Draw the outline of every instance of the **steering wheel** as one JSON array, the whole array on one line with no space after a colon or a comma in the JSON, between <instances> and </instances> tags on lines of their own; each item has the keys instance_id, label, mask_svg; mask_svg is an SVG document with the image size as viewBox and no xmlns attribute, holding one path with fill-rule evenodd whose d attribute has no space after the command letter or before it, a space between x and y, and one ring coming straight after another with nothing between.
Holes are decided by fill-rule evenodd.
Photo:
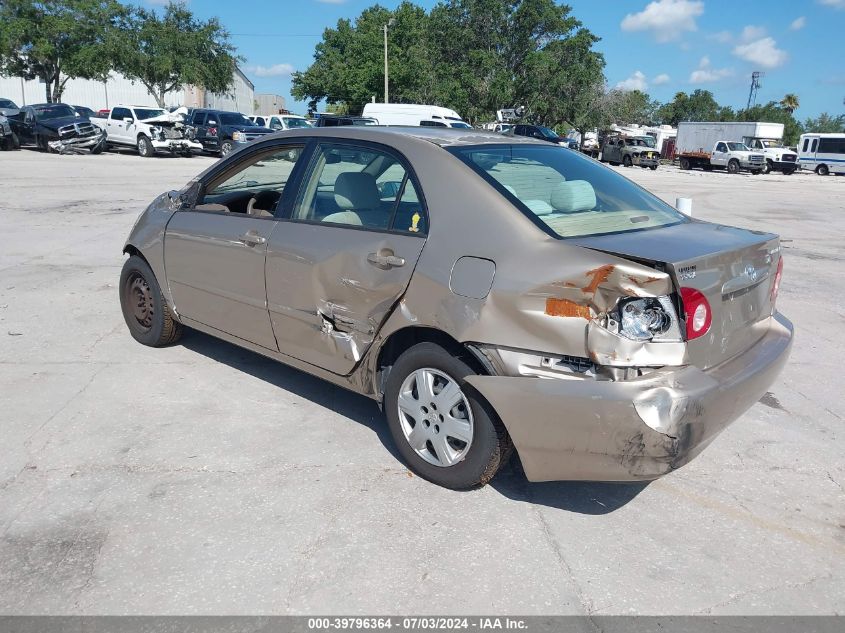
<instances>
[{"instance_id":1,"label":"steering wheel","mask_svg":"<svg viewBox=\"0 0 845 633\"><path fill-rule=\"evenodd\" d=\"M247 206L247 216L273 214L273 210L281 197L281 193L274 190L262 190L251 197Z\"/></svg>"}]
</instances>

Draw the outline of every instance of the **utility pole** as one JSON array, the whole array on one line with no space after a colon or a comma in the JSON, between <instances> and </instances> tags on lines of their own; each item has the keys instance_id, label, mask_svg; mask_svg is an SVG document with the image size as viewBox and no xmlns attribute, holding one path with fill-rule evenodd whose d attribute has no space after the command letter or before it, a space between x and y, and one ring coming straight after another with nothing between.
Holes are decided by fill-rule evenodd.
<instances>
[{"instance_id":1,"label":"utility pole","mask_svg":"<svg viewBox=\"0 0 845 633\"><path fill-rule=\"evenodd\" d=\"M388 22L383 26L384 40L384 102L385 104L389 103L389 80L388 57L388 28L395 25L395 18L390 18Z\"/></svg>"},{"instance_id":2,"label":"utility pole","mask_svg":"<svg viewBox=\"0 0 845 633\"><path fill-rule=\"evenodd\" d=\"M753 71L752 74L751 85L746 109L750 109L751 105L756 105L757 90L761 87L760 79L765 74L759 71Z\"/></svg>"}]
</instances>

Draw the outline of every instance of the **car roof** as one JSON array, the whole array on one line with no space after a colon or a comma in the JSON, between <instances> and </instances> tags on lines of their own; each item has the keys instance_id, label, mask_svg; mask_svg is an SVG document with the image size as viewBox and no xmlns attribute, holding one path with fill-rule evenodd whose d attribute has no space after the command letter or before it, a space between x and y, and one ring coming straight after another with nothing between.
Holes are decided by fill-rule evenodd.
<instances>
[{"instance_id":1,"label":"car roof","mask_svg":"<svg viewBox=\"0 0 845 633\"><path fill-rule=\"evenodd\" d=\"M524 137L512 137L488 131L464 128L451 128L404 126L339 126L324 128L315 128L300 131L298 135L317 136L326 136L338 138L362 139L389 144L392 137L409 137L425 141L441 146L467 146L485 144L533 144L546 145L545 142ZM280 132L279 134L290 134L290 132Z\"/></svg>"}]
</instances>

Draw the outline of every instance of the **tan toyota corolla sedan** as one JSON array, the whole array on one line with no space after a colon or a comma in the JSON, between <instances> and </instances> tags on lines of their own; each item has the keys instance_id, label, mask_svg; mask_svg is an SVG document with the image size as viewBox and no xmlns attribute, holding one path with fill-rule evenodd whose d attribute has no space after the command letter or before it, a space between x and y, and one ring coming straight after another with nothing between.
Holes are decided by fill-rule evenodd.
<instances>
[{"instance_id":1,"label":"tan toyota corolla sedan","mask_svg":"<svg viewBox=\"0 0 845 633\"><path fill-rule=\"evenodd\" d=\"M133 338L155 347L176 342L185 326L200 330L373 398L382 406L397 447L411 469L439 485L461 489L488 483L515 448L529 480L650 480L686 464L764 394L788 360L793 327L775 308L783 264L778 236L690 219L612 170L573 151L534 140L459 129L352 127L290 131L268 136L220 160L181 190L162 195L141 215L127 242L119 290L123 313Z\"/></svg>"}]
</instances>

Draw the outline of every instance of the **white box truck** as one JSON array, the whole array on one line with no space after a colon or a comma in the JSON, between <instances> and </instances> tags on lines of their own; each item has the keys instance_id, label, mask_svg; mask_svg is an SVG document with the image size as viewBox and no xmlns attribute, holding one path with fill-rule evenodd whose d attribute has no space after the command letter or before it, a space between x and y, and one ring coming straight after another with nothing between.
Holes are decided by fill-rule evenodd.
<instances>
[{"instance_id":1,"label":"white box truck","mask_svg":"<svg viewBox=\"0 0 845 633\"><path fill-rule=\"evenodd\" d=\"M717 169L726 169L732 174L742 170L749 171L753 174L776 170L792 174L797 167L797 155L784 147L781 142L784 126L779 123L753 122L679 122L674 156L679 159L681 169L701 168L706 170Z\"/></svg>"},{"instance_id":2,"label":"white box truck","mask_svg":"<svg viewBox=\"0 0 845 633\"><path fill-rule=\"evenodd\" d=\"M417 104L366 103L363 110L363 116L372 118L377 120L379 125L425 126L434 127L471 128L471 126L462 120L459 114L453 110L437 106Z\"/></svg>"}]
</instances>

